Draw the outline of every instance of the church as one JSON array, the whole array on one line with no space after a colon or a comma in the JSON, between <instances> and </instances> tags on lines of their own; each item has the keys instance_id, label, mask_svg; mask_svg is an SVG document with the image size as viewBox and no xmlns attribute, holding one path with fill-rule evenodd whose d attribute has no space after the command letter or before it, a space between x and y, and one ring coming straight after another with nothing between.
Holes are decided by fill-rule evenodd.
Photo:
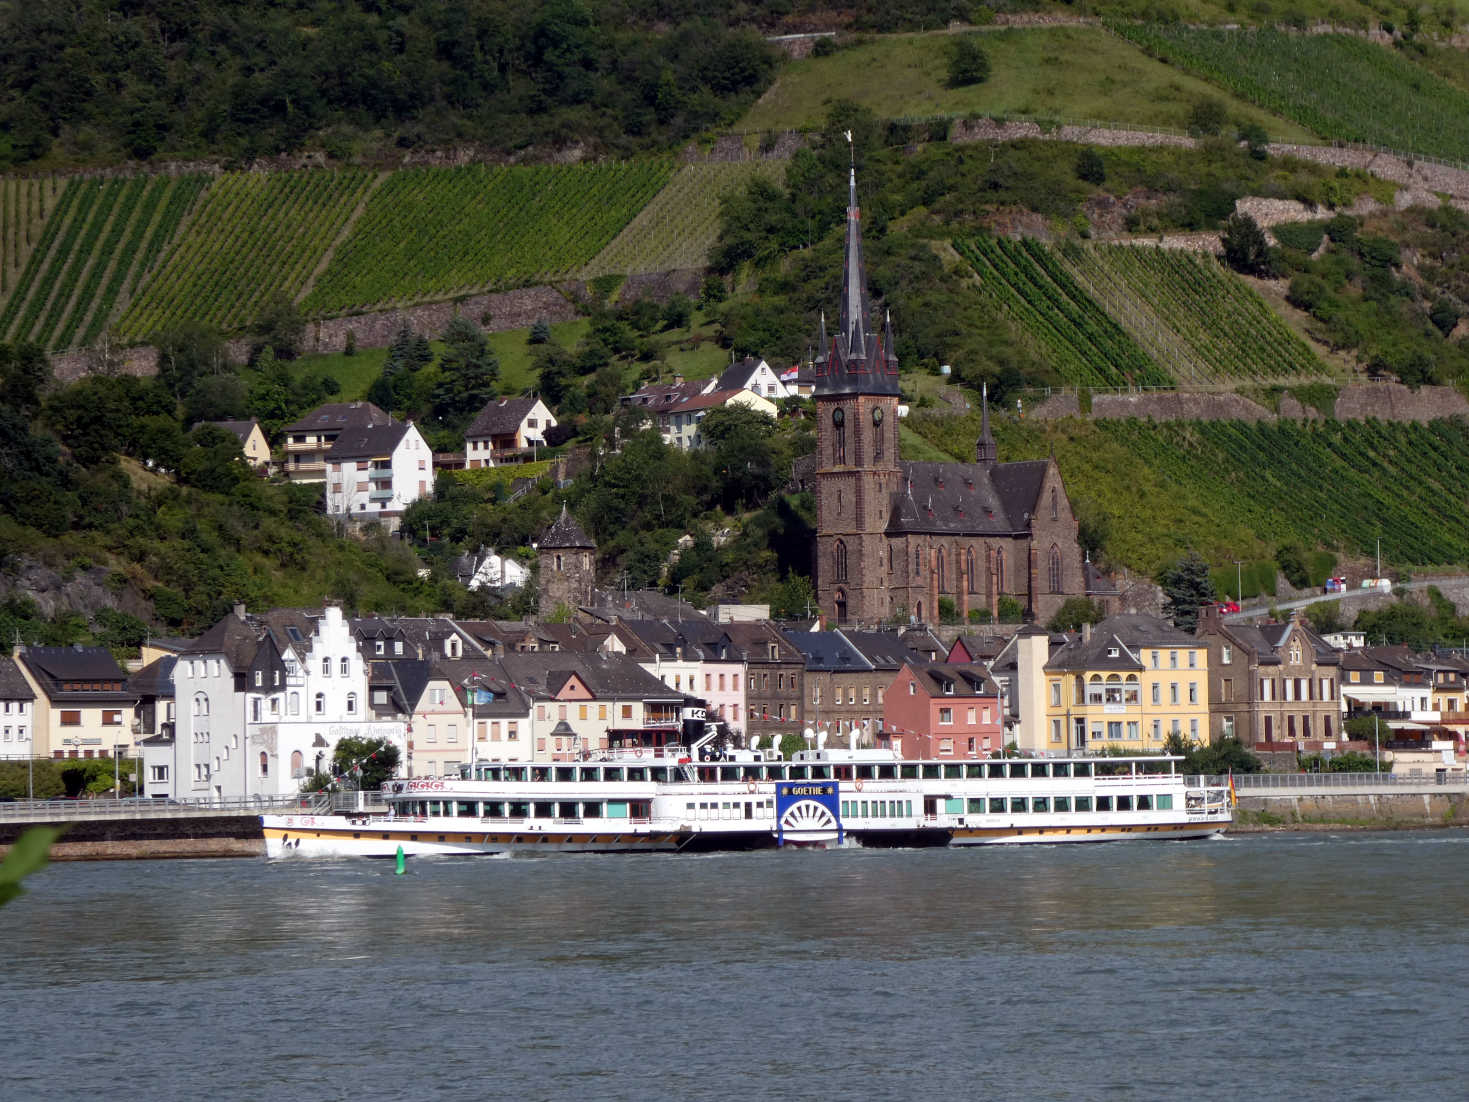
<instances>
[{"instance_id":1,"label":"church","mask_svg":"<svg viewBox=\"0 0 1469 1102\"><path fill-rule=\"evenodd\" d=\"M1013 598L1027 619L1048 620L1068 597L1085 596L1087 571L1077 538L1077 524L1055 459L1001 463L990 431L987 402L974 463L904 462L899 454L899 371L889 315L879 329L868 299L854 168L850 178L838 332L829 339L824 312L813 369L818 448L815 490L817 505L816 587L820 607L839 624L873 625L893 621L938 622L941 602L950 601L962 623L972 610L986 610L998 621L1001 598Z\"/></svg>"}]
</instances>

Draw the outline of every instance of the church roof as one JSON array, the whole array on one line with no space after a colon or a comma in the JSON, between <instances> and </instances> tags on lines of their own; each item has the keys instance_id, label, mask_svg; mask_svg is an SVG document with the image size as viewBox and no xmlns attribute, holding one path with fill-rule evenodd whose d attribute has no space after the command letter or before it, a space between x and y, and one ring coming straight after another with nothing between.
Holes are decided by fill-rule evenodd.
<instances>
[{"instance_id":1,"label":"church roof","mask_svg":"<svg viewBox=\"0 0 1469 1102\"><path fill-rule=\"evenodd\" d=\"M1030 515L1040 495L1048 460L999 464L902 461L903 485L894 500L887 529L888 534L917 533L1008 535L1029 531Z\"/></svg>"},{"instance_id":2,"label":"church roof","mask_svg":"<svg viewBox=\"0 0 1469 1102\"><path fill-rule=\"evenodd\" d=\"M570 514L564 502L561 514L546 531L539 543L539 549L574 548L595 549L595 544Z\"/></svg>"}]
</instances>

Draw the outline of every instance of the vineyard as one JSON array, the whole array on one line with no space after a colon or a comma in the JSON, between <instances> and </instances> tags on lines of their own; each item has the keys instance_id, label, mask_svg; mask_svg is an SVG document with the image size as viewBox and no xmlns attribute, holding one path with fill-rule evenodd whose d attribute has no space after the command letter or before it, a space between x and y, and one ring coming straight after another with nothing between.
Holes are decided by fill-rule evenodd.
<instances>
[{"instance_id":1,"label":"vineyard","mask_svg":"<svg viewBox=\"0 0 1469 1102\"><path fill-rule=\"evenodd\" d=\"M1157 57L1199 75L1262 108L1302 124L1324 138L1368 143L1455 160L1469 162L1469 94L1408 61L1401 54L1354 36L1293 34L1275 30L1218 30L1193 28L1180 24L1141 24L1116 22L1110 28Z\"/></svg>"},{"instance_id":2,"label":"vineyard","mask_svg":"<svg viewBox=\"0 0 1469 1102\"><path fill-rule=\"evenodd\" d=\"M667 159L635 162L566 166L484 166L410 168L393 173L371 196L364 211L303 302L310 314L342 314L490 289L503 289L568 277L586 266L668 182L673 166Z\"/></svg>"},{"instance_id":3,"label":"vineyard","mask_svg":"<svg viewBox=\"0 0 1469 1102\"><path fill-rule=\"evenodd\" d=\"M4 305L42 232L47 218L55 206L66 183L59 178L52 176L29 178L0 177L0 308Z\"/></svg>"},{"instance_id":4,"label":"vineyard","mask_svg":"<svg viewBox=\"0 0 1469 1102\"><path fill-rule=\"evenodd\" d=\"M1032 239L1017 241L983 235L955 241L955 247L980 277L982 292L1036 341L1065 382L1082 386L1167 386L1173 382L1077 282L1056 254Z\"/></svg>"},{"instance_id":5,"label":"vineyard","mask_svg":"<svg viewBox=\"0 0 1469 1102\"><path fill-rule=\"evenodd\" d=\"M1029 421L1000 418L993 425L1004 460L1056 457L1073 501L1103 532L1109 562L1151 575L1193 548L1214 564L1235 559L1271 559L1282 543L1368 556L1381 536L1383 555L1397 565L1415 567L1469 564L1469 532L1463 524L1462 487L1469 478L1469 429L1458 419L1423 424L1368 421L1282 422ZM904 423L949 455L971 455L980 427L977 413L960 417L919 414Z\"/></svg>"},{"instance_id":6,"label":"vineyard","mask_svg":"<svg viewBox=\"0 0 1469 1102\"><path fill-rule=\"evenodd\" d=\"M581 275L587 278L608 274L656 272L704 267L718 235L720 200L727 194L744 187L757 176L780 182L784 172L785 161L759 161L751 162L702 162L683 165L666 185L588 265Z\"/></svg>"},{"instance_id":7,"label":"vineyard","mask_svg":"<svg viewBox=\"0 0 1469 1102\"><path fill-rule=\"evenodd\" d=\"M1243 379L1316 376L1328 371L1305 343L1244 282L1213 259L1182 250L1137 246L1085 246L1069 243L1060 254L1075 276L1153 359L1182 383L1203 383Z\"/></svg>"},{"instance_id":8,"label":"vineyard","mask_svg":"<svg viewBox=\"0 0 1469 1102\"><path fill-rule=\"evenodd\" d=\"M305 170L274 173L230 173L219 176L201 197L179 238L165 253L157 269L119 319L118 328L124 339L143 339L187 320L205 322L226 329L239 329L252 320L259 306L275 293L298 296L377 177L363 170Z\"/></svg>"}]
</instances>

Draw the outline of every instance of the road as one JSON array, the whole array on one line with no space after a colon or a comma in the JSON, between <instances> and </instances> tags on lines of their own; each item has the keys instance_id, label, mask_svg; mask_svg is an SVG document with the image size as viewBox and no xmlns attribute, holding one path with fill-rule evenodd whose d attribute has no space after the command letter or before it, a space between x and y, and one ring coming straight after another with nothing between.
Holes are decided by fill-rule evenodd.
<instances>
[{"instance_id":1,"label":"road","mask_svg":"<svg viewBox=\"0 0 1469 1102\"><path fill-rule=\"evenodd\" d=\"M1223 615L1225 623L1244 623L1269 613L1271 609L1286 611L1308 607L1316 603L1362 597L1379 597L1388 595L1376 590L1358 589L1348 589L1338 593L1318 593L1307 597L1286 601L1267 600L1242 606L1241 612ZM1393 594L1447 584L1469 582L1469 578L1461 574L1420 579L1404 583L1394 583Z\"/></svg>"}]
</instances>

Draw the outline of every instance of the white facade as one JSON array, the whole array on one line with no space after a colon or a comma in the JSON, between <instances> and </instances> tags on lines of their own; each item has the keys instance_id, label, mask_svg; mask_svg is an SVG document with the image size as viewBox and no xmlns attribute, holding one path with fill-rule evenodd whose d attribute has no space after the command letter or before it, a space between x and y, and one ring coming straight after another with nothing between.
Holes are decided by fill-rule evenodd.
<instances>
[{"instance_id":1,"label":"white facade","mask_svg":"<svg viewBox=\"0 0 1469 1102\"><path fill-rule=\"evenodd\" d=\"M698 396L658 414L660 433L665 443L683 450L699 449L705 445L699 429L704 418L711 409L729 406L741 406L753 409L774 419L778 412L774 403L746 389ZM721 400L716 400L721 394L728 395Z\"/></svg>"},{"instance_id":2,"label":"white facade","mask_svg":"<svg viewBox=\"0 0 1469 1102\"><path fill-rule=\"evenodd\" d=\"M476 590L482 587L496 588L515 588L523 585L529 577L529 571L516 561L492 551L481 560L472 578L466 583L469 590Z\"/></svg>"},{"instance_id":3,"label":"white facade","mask_svg":"<svg viewBox=\"0 0 1469 1102\"><path fill-rule=\"evenodd\" d=\"M340 459L333 459L329 452L326 461L326 510L329 515L363 517L386 513L399 514L409 505L432 492L434 478L431 448L411 421L389 454Z\"/></svg>"},{"instance_id":4,"label":"white facade","mask_svg":"<svg viewBox=\"0 0 1469 1102\"><path fill-rule=\"evenodd\" d=\"M149 771L149 791L155 795L165 794L178 798L238 798L246 793L248 779L242 745L246 699L236 694L234 673L223 654L181 655L175 667L176 732L171 754L161 763L154 755L144 755ZM169 776L155 780L154 765L167 764Z\"/></svg>"},{"instance_id":5,"label":"white facade","mask_svg":"<svg viewBox=\"0 0 1469 1102\"><path fill-rule=\"evenodd\" d=\"M762 359L743 384L743 388L772 401L777 401L794 395L795 391L784 383L778 374Z\"/></svg>"},{"instance_id":6,"label":"white facade","mask_svg":"<svg viewBox=\"0 0 1469 1102\"><path fill-rule=\"evenodd\" d=\"M22 759L34 757L34 712L32 701L24 699L0 699L0 760Z\"/></svg>"}]
</instances>

